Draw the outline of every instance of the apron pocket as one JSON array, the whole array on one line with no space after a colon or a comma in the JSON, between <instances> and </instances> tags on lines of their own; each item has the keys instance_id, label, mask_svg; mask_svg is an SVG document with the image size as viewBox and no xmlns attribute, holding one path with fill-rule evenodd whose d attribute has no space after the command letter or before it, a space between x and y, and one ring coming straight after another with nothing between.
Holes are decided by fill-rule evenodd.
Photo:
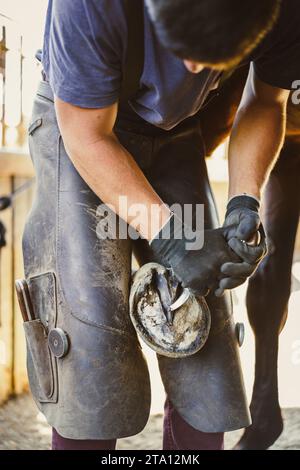
<instances>
[{"instance_id":1,"label":"apron pocket","mask_svg":"<svg viewBox=\"0 0 300 470\"><path fill-rule=\"evenodd\" d=\"M47 332L40 319L29 321L23 324L25 333L28 351L30 355L31 364L33 369L30 373L35 376L35 378L33 386L35 398L42 402L52 401L51 398L53 397L55 388L54 383L54 377L51 354L48 347L47 336Z\"/></svg>"},{"instance_id":2,"label":"apron pocket","mask_svg":"<svg viewBox=\"0 0 300 470\"><path fill-rule=\"evenodd\" d=\"M48 333L56 327L57 315L57 305L56 278L54 272L46 272L27 279L28 286L34 314L34 319L23 324L25 332L27 344L27 365L30 387L34 398L41 403L45 403L49 402L56 403L58 399L57 359L52 353L49 347L48 338Z\"/></svg>"}]
</instances>

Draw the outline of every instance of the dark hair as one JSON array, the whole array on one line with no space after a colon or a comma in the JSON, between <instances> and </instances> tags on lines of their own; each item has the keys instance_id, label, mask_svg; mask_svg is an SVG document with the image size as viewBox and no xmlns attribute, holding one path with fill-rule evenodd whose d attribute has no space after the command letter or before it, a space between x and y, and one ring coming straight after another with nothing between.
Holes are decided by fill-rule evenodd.
<instances>
[{"instance_id":1,"label":"dark hair","mask_svg":"<svg viewBox=\"0 0 300 470\"><path fill-rule=\"evenodd\" d=\"M209 65L225 64L229 67L237 64L252 51L272 28L279 14L281 0L145 0L148 7L158 35L163 44L181 58L193 60Z\"/></svg>"}]
</instances>

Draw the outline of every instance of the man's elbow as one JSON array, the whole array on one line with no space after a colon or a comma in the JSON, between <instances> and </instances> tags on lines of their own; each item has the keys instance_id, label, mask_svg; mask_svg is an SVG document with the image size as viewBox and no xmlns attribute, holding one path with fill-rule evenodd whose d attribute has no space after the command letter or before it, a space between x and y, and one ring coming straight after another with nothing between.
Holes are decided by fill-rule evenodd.
<instances>
[{"instance_id":1,"label":"man's elbow","mask_svg":"<svg viewBox=\"0 0 300 470\"><path fill-rule=\"evenodd\" d=\"M281 122L285 123L287 115L287 100L266 99L262 97L258 96L253 96L252 98L244 101L239 108L239 113L246 114L246 115L255 117L260 116L269 119L271 119L275 122Z\"/></svg>"},{"instance_id":2,"label":"man's elbow","mask_svg":"<svg viewBox=\"0 0 300 470\"><path fill-rule=\"evenodd\" d=\"M108 140L115 139L113 132L117 109L116 105L103 109L90 109L80 108L64 102L56 98L55 103L56 112L58 124L65 148L67 153L73 162L82 160L89 154L93 153L94 149L98 148Z\"/></svg>"}]
</instances>

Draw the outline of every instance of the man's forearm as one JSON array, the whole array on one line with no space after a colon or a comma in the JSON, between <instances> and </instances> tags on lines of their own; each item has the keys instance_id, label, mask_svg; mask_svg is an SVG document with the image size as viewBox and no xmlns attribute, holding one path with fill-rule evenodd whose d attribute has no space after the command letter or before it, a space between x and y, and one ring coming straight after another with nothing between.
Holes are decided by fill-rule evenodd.
<instances>
[{"instance_id":1,"label":"man's forearm","mask_svg":"<svg viewBox=\"0 0 300 470\"><path fill-rule=\"evenodd\" d=\"M286 106L280 103L270 104L261 103L254 101L240 108L236 116L231 136L229 148L229 196L230 198L238 194L246 193L254 196L260 198L262 188L278 156L283 143L286 123Z\"/></svg>"},{"instance_id":2,"label":"man's forearm","mask_svg":"<svg viewBox=\"0 0 300 470\"><path fill-rule=\"evenodd\" d=\"M161 226L166 222L170 215L170 211L154 190L142 172L133 158L129 153L119 142L114 134L110 134L102 137L87 146L78 148L66 149L76 168L82 177L90 187L99 197L104 203L112 206L117 214L137 231L145 238L149 240L156 234ZM127 200L124 206L119 204L119 196L125 196ZM134 211L134 207L139 208L137 205L141 205L137 215Z\"/></svg>"}]
</instances>

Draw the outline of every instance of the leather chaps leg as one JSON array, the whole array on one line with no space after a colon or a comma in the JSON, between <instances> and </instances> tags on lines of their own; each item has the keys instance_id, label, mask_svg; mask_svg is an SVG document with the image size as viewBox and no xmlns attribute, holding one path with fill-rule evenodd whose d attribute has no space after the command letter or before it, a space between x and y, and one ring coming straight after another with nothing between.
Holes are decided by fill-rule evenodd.
<instances>
[{"instance_id":1,"label":"leather chaps leg","mask_svg":"<svg viewBox=\"0 0 300 470\"><path fill-rule=\"evenodd\" d=\"M33 206L26 223L23 240L24 266L37 320L26 325L28 349L28 370L31 389L38 406L45 415L49 423L64 437L72 439L112 439L136 434L144 428L148 418L150 407L150 386L147 365L128 313L128 301L131 273L131 244L129 240L99 240L96 234L99 218L97 209L101 202L80 177L66 154L56 121L52 92L47 82L41 82L34 105L32 121L29 131L30 149L36 173L37 189ZM53 328L61 328L70 345L65 357L55 357L45 346L45 340ZM44 352L43 364L38 350Z\"/></svg>"}]
</instances>

